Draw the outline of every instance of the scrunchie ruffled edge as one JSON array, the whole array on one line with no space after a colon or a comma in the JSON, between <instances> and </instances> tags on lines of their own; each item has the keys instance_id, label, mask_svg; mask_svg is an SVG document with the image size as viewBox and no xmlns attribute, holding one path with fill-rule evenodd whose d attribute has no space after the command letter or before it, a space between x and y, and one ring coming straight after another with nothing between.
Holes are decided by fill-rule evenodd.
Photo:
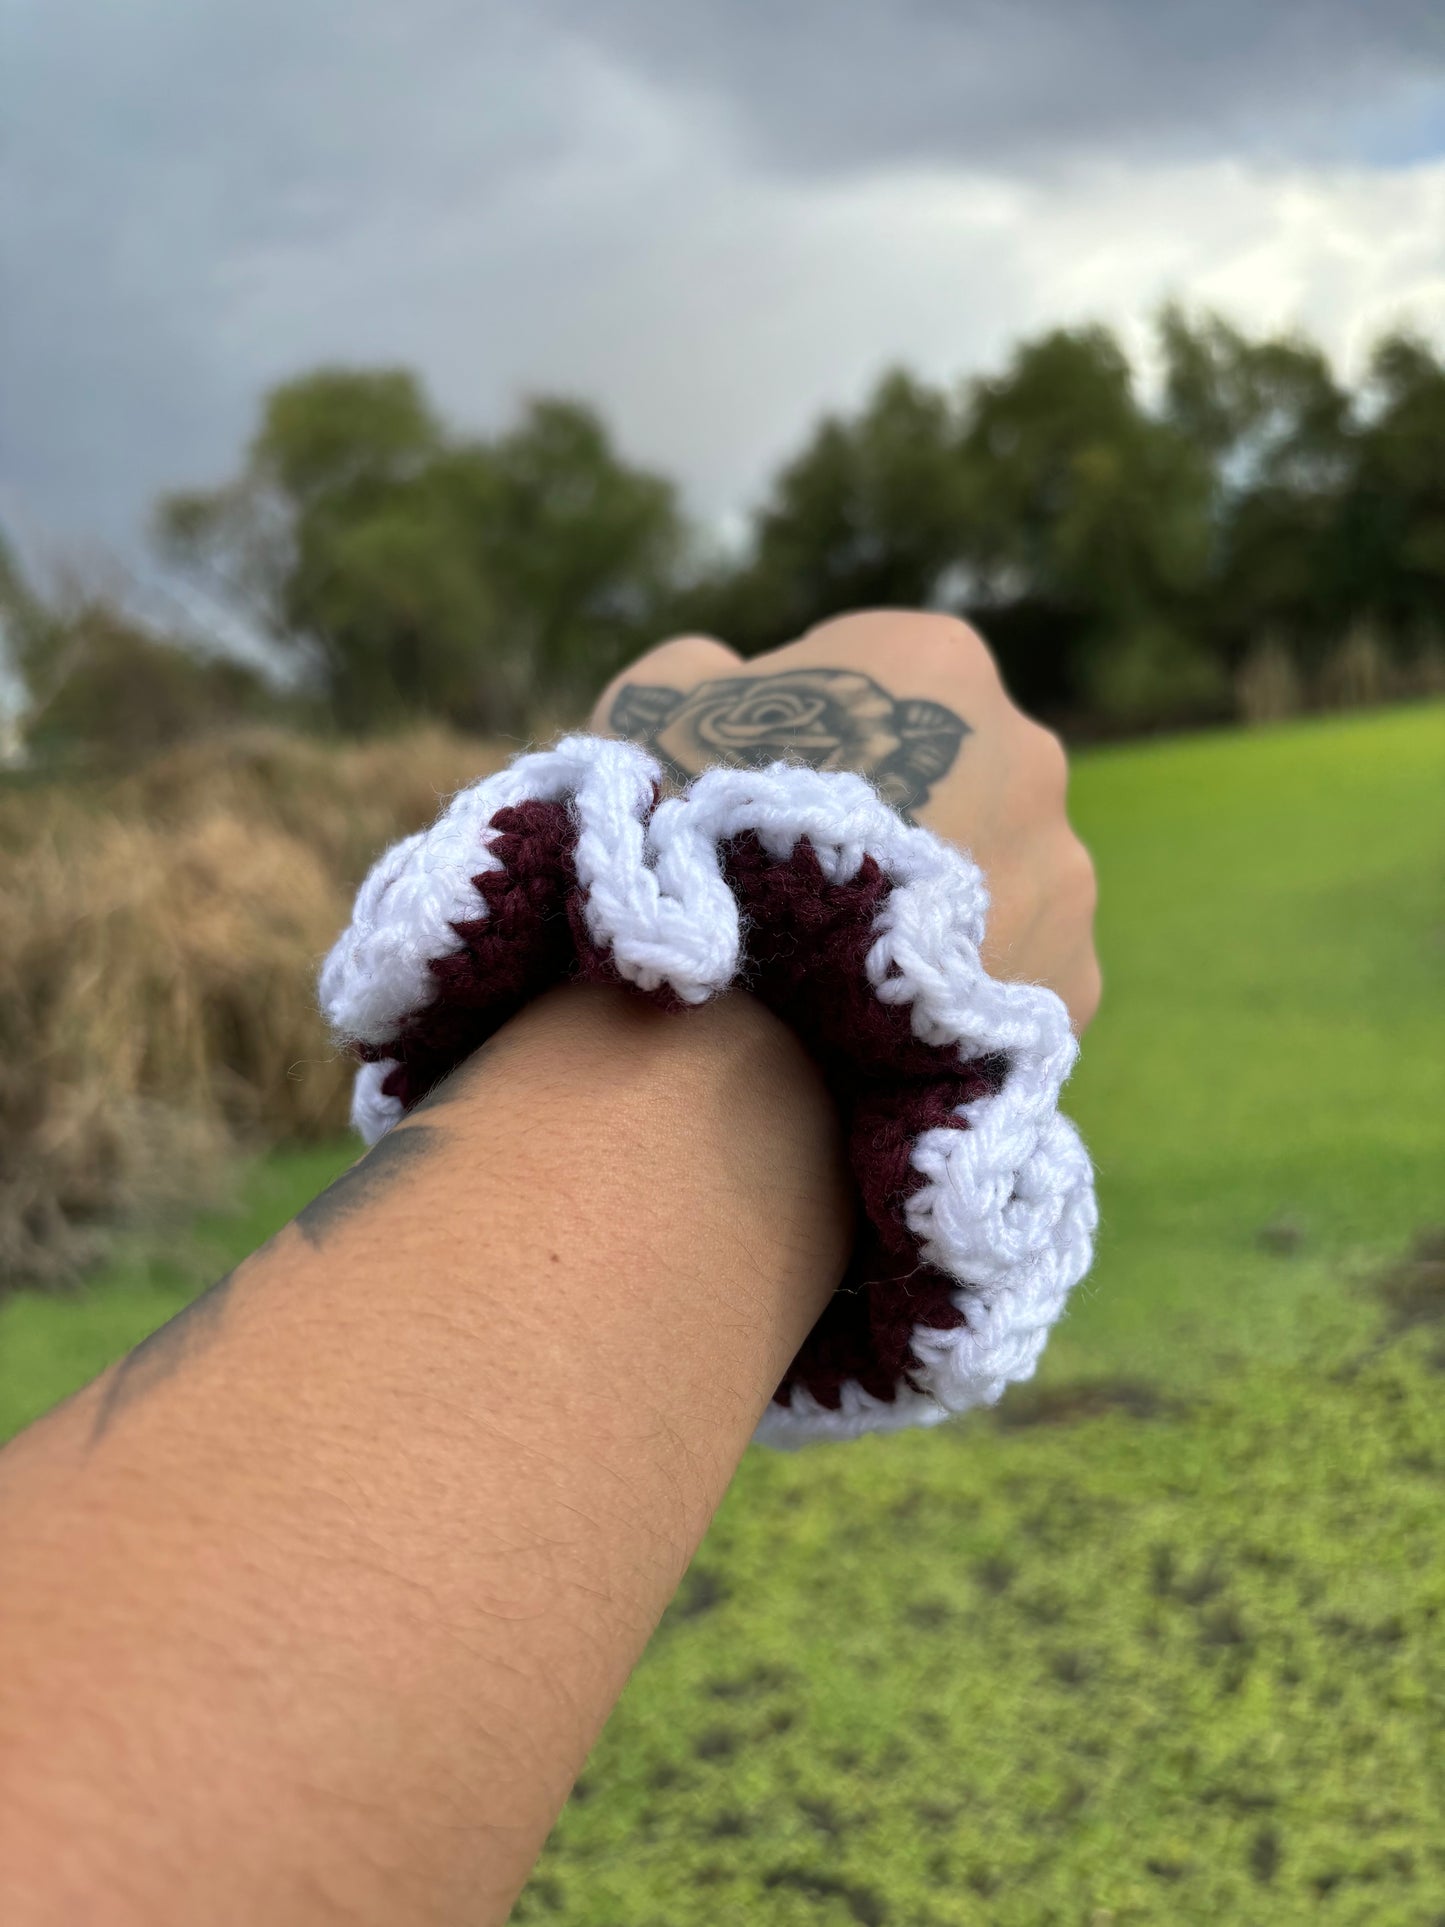
<instances>
[{"instance_id":1,"label":"scrunchie ruffled edge","mask_svg":"<svg viewBox=\"0 0 1445 1927\"><path fill-rule=\"evenodd\" d=\"M660 765L636 744L574 735L458 792L430 829L399 841L376 862L358 893L352 919L320 973L320 1004L335 1038L367 1056L357 1075L351 1118L369 1144L405 1115L402 1099L384 1088L397 1066L385 1053L439 996L436 965L457 953L488 910L479 886L502 867L496 816L530 802L566 804L575 834L572 863L587 939L617 975L642 991L697 1005L736 981L745 962L745 934L722 854L739 837L754 836L770 859L785 862L805 839L828 882L846 886L870 859L888 880L863 969L878 1001L906 1008L913 1037L966 1064L989 1058L1007 1063L998 1087L959 1106L949 1124L919 1131L908 1156L917 1181L902 1210L921 1261L949 1278L958 1325L912 1329L913 1368L886 1400L848 1381L833 1408L798 1384L764 1413L756 1437L779 1446L928 1424L998 1399L1008 1384L1030 1377L1070 1290L1089 1268L1097 1220L1091 1164L1076 1131L1056 1107L1078 1051L1063 1003L1045 987L994 980L979 960L989 898L979 868L958 848L900 818L859 775L778 764L761 770L711 769L659 803Z\"/></svg>"}]
</instances>

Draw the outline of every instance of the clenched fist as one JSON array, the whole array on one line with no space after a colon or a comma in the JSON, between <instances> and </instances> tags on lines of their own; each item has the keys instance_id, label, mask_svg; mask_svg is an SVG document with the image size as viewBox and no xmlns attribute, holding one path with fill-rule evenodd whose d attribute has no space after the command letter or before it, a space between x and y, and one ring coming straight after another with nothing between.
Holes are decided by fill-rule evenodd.
<instances>
[{"instance_id":1,"label":"clenched fist","mask_svg":"<svg viewBox=\"0 0 1445 1927\"><path fill-rule=\"evenodd\" d=\"M780 759L861 772L896 808L966 850L984 871L992 899L983 962L998 978L1041 983L1059 993L1081 1033L1099 1005L1100 976L1093 938L1095 883L1091 858L1068 824L1065 803L1067 763L1060 741L1012 704L983 640L962 621L930 613L875 611L830 620L783 648L747 661L716 640L691 636L674 639L645 654L607 688L593 713L594 730L643 742L683 779L711 765L758 767Z\"/></svg>"}]
</instances>

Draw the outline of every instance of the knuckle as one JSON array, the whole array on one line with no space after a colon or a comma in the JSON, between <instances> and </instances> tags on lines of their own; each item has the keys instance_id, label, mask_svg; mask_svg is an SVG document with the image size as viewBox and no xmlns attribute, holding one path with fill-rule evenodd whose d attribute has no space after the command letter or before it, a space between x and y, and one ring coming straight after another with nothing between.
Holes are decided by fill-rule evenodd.
<instances>
[{"instance_id":1,"label":"knuckle","mask_svg":"<svg viewBox=\"0 0 1445 1927\"><path fill-rule=\"evenodd\" d=\"M940 612L921 612L911 618L916 647L921 654L956 673L963 664L985 673L994 681L998 680L997 665L991 651L981 634L963 618Z\"/></svg>"},{"instance_id":2,"label":"knuckle","mask_svg":"<svg viewBox=\"0 0 1445 1927\"><path fill-rule=\"evenodd\" d=\"M997 666L982 636L962 618L940 611L880 608L853 612L831 618L808 629L803 639L813 645L824 639L864 654L875 653L893 666L903 660L914 670L956 678L961 670L986 674L998 681Z\"/></svg>"},{"instance_id":3,"label":"knuckle","mask_svg":"<svg viewBox=\"0 0 1445 1927\"><path fill-rule=\"evenodd\" d=\"M664 638L656 644L648 654L652 655L681 648L694 648L700 646L706 648L723 647L719 639L700 631L683 631Z\"/></svg>"},{"instance_id":4,"label":"knuckle","mask_svg":"<svg viewBox=\"0 0 1445 1927\"><path fill-rule=\"evenodd\" d=\"M660 667L673 660L685 660L690 663L708 663L712 661L734 663L741 660L737 653L716 638L702 633L686 632L669 637L657 644L631 666L635 670Z\"/></svg>"},{"instance_id":5,"label":"knuckle","mask_svg":"<svg viewBox=\"0 0 1445 1927\"><path fill-rule=\"evenodd\" d=\"M1031 723L1034 760L1041 780L1051 793L1061 798L1066 793L1068 780L1068 758L1062 739L1054 732L1042 724Z\"/></svg>"}]
</instances>

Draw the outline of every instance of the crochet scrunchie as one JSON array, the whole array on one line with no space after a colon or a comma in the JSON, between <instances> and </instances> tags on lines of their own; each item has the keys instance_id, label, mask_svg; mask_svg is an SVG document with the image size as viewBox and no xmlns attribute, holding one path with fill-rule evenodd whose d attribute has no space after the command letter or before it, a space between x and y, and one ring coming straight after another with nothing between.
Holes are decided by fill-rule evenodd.
<instances>
[{"instance_id":1,"label":"crochet scrunchie","mask_svg":"<svg viewBox=\"0 0 1445 1927\"><path fill-rule=\"evenodd\" d=\"M908 826L860 776L778 764L762 770L712 769L660 802L660 765L631 743L574 735L458 793L431 829L402 840L376 862L320 975L321 1004L335 1035L361 1059L351 1115L362 1137L373 1143L527 1001L563 979L622 980L674 1006L694 1005L738 982L794 1028L825 1073L843 1119L861 1226L849 1272L791 1365L759 1427L758 1438L781 1445L930 1423L999 1398L1008 1383L1030 1377L1068 1292L1089 1267L1096 1216L1090 1160L1056 1101L1077 1053L1064 1005L1050 990L991 979L979 959L988 895L976 864L925 828Z\"/></svg>"}]
</instances>

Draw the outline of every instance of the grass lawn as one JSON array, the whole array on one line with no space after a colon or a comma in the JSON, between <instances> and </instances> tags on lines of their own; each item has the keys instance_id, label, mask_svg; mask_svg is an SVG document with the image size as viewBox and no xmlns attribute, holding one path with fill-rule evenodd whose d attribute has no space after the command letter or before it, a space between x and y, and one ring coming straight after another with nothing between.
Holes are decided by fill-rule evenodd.
<instances>
[{"instance_id":1,"label":"grass lawn","mask_svg":"<svg viewBox=\"0 0 1445 1927\"><path fill-rule=\"evenodd\" d=\"M1445 1552L1439 1535L1445 1452L1445 1292L1439 1263L1401 1264L1416 1237L1445 1219L1445 708L1439 707L1094 753L1077 767L1074 815L1100 861L1107 1001L1068 1098L1098 1160L1104 1224L1098 1259L1030 1388L944 1431L748 1460L563 1817L517 1917L592 1927L802 1927L1176 1923L1445 1923ZM250 1175L244 1214L200 1225L183 1246L138 1246L82 1295L0 1305L0 1435L92 1373L295 1208L338 1166L341 1151L270 1160Z\"/></svg>"}]
</instances>

